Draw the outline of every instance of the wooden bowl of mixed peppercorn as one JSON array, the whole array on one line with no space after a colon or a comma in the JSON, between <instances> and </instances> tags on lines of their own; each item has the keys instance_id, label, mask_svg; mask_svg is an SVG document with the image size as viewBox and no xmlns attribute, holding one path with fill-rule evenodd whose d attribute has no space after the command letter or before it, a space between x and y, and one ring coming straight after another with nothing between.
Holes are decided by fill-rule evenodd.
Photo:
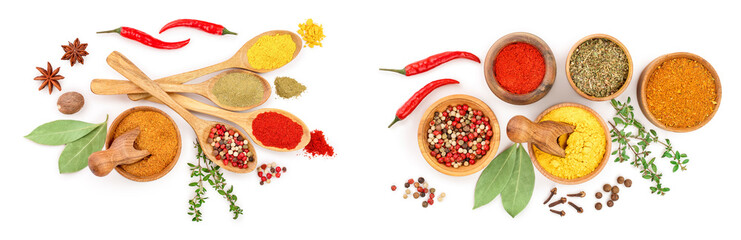
<instances>
[{"instance_id":1,"label":"wooden bowl of mixed peppercorn","mask_svg":"<svg viewBox=\"0 0 741 240\"><path fill-rule=\"evenodd\" d=\"M551 89L557 72L556 62L552 51L545 41L535 35L524 32L516 32L503 36L492 45L487 53L483 66L485 78L488 86L493 93L502 100L511 104L526 105L537 101L544 97Z\"/></svg>"},{"instance_id":2,"label":"wooden bowl of mixed peppercorn","mask_svg":"<svg viewBox=\"0 0 741 240\"><path fill-rule=\"evenodd\" d=\"M593 101L603 101L610 100L620 95L628 86L632 78L633 70L633 64L631 56L625 46L618 40L610 35L602 34L592 34L581 39L574 44L567 56L565 65L566 75L570 85L580 96Z\"/></svg>"},{"instance_id":3,"label":"wooden bowl of mixed peppercorn","mask_svg":"<svg viewBox=\"0 0 741 240\"><path fill-rule=\"evenodd\" d=\"M660 56L651 62L645 67L640 76L637 89L637 97L640 108L648 120L656 126L662 129L675 132L689 132L700 128L709 122L718 110L722 94L721 83L716 71L708 61L697 55L685 52L678 52Z\"/></svg>"},{"instance_id":4,"label":"wooden bowl of mixed peppercorn","mask_svg":"<svg viewBox=\"0 0 741 240\"><path fill-rule=\"evenodd\" d=\"M493 111L483 101L468 95L450 95L435 102L425 112L418 128L418 145L424 159L435 169L442 173L453 176L464 176L472 174L481 170L489 164L492 160L498 149L500 137L500 131L498 121Z\"/></svg>"}]
</instances>

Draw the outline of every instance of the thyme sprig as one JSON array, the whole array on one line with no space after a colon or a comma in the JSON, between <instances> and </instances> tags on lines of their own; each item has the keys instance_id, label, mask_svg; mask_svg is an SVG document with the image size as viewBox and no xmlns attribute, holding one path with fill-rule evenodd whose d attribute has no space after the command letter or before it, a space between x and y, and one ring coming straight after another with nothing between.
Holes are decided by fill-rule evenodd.
<instances>
[{"instance_id":1,"label":"thyme sprig","mask_svg":"<svg viewBox=\"0 0 741 240\"><path fill-rule=\"evenodd\" d=\"M198 177L197 181L191 182L188 186L196 187L195 196L189 200L189 210L188 214L194 216L192 220L196 222L202 221L202 215L200 211L200 208L207 198L202 196L207 192L203 182L204 180L210 184L219 194L230 203L229 209L234 215L233 219L236 219L243 214L243 210L236 204L237 196L233 194L233 186L229 186L224 178L219 166L210 161L203 151L200 145L196 141L195 146L197 150L196 161L197 159L197 164L188 163L191 170L191 178ZM203 167L201 164L203 161Z\"/></svg>"},{"instance_id":2,"label":"thyme sprig","mask_svg":"<svg viewBox=\"0 0 741 240\"><path fill-rule=\"evenodd\" d=\"M612 127L610 131L613 142L618 142L618 149L614 151L610 154L616 156L614 162L628 162L639 169L643 178L655 183L655 185L650 187L651 192L659 195L663 195L671 189L663 186L661 181L663 173L659 173L655 163L656 157L649 158L652 152L646 149L653 143L658 143L664 147L664 151L661 157L671 159L669 162L673 165L672 173L679 170L686 171L689 160L686 154L674 150L669 139L663 139L663 141L659 138L656 131L652 129L647 129L639 122L635 119L633 106L629 104L632 99L628 98L625 103L613 99L611 102L612 107L616 110L616 117L607 123ZM629 149L634 158L632 160L628 154Z\"/></svg>"}]
</instances>

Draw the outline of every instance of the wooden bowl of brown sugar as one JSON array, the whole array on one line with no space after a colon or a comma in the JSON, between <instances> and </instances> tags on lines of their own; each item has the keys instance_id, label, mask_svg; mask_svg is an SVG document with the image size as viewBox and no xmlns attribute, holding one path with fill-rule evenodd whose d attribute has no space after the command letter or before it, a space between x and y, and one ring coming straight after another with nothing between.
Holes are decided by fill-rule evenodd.
<instances>
[{"instance_id":1,"label":"wooden bowl of brown sugar","mask_svg":"<svg viewBox=\"0 0 741 240\"><path fill-rule=\"evenodd\" d=\"M637 97L640 108L648 120L656 126L662 129L675 132L689 132L701 128L713 118L719 107L722 94L721 84L718 74L709 62L697 55L685 52L678 52L660 56L648 64L641 73L637 89Z\"/></svg>"},{"instance_id":2,"label":"wooden bowl of brown sugar","mask_svg":"<svg viewBox=\"0 0 741 240\"><path fill-rule=\"evenodd\" d=\"M453 176L464 176L472 174L481 170L487 166L493 159L498 150L500 139L500 131L498 121L493 111L482 101L474 97L467 95L459 94L457 95L452 95L442 98L431 105L425 112L420 121L418 129L418 143L421 154L428 164L441 173ZM429 135L428 131L436 114L445 111L449 107L463 104L468 105L471 109L481 111L484 117L488 117L490 128L492 135L489 140L488 151L472 165L461 166L457 168L451 167L438 161L436 157L431 154L430 146L427 140Z\"/></svg>"},{"instance_id":3,"label":"wooden bowl of brown sugar","mask_svg":"<svg viewBox=\"0 0 741 240\"><path fill-rule=\"evenodd\" d=\"M572 88L581 96L589 100L596 101L604 101L614 99L625 91L629 85L631 81L633 73L633 64L631 56L626 47L618 40L610 35L602 34L593 34L585 37L576 42L570 50L567 56L565 66L566 76ZM574 74L579 74L571 70L572 65L572 58L576 56L577 52L585 42L598 40L599 39L603 39L613 43L619 47L622 51L627 59L627 71L624 81L620 87L607 95L603 96L588 93L596 90L586 90L581 88L590 88L593 86L600 86L609 85L609 83L600 82L599 85L597 81L604 81L605 78L590 78L577 84L574 78ZM612 68L616 66L606 66L603 64L598 65L604 68ZM591 64L590 68L585 69L594 69L595 64ZM596 56L602 57L605 52L602 52ZM580 62L576 62L576 64L588 64L581 61ZM595 63L601 62L603 61L595 61ZM577 70L579 65L576 65Z\"/></svg>"},{"instance_id":4,"label":"wooden bowl of brown sugar","mask_svg":"<svg viewBox=\"0 0 741 240\"><path fill-rule=\"evenodd\" d=\"M130 164L116 166L115 170L124 177L137 182L146 182L158 179L169 173L178 161L181 150L181 136L178 128L170 116L161 110L153 107L145 106L139 106L127 110L121 113L111 124L106 139L106 149L109 148L115 138L135 128L140 128L140 133L134 144L134 148L141 150L146 149L152 154L137 162Z\"/></svg>"}]
</instances>

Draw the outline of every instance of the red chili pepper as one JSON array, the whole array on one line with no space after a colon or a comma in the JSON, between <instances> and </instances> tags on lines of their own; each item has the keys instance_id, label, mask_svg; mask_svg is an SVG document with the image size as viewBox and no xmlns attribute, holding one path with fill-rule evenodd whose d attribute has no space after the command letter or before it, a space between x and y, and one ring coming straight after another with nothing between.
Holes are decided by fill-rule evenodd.
<instances>
[{"instance_id":1,"label":"red chili pepper","mask_svg":"<svg viewBox=\"0 0 741 240\"><path fill-rule=\"evenodd\" d=\"M146 33L136 29L128 27L121 27L113 30L97 32L98 33L118 33L123 37L137 41L148 46L160 49L177 49L182 47L188 44L190 39L182 41L176 42L165 42L161 40L157 39Z\"/></svg>"},{"instance_id":2,"label":"red chili pepper","mask_svg":"<svg viewBox=\"0 0 741 240\"><path fill-rule=\"evenodd\" d=\"M418 91L397 110L395 118L393 122L388 126L389 128L398 121L402 120L408 116L419 104L429 93L438 88L445 85L452 84L458 84L459 81L452 79L440 79L429 83L423 87Z\"/></svg>"},{"instance_id":3,"label":"red chili pepper","mask_svg":"<svg viewBox=\"0 0 741 240\"><path fill-rule=\"evenodd\" d=\"M237 35L237 33L232 32L228 30L221 25L199 20L191 19L179 19L168 23L164 26L162 28L159 33L161 33L171 28L178 27L185 27L196 28L211 34L220 35L230 34Z\"/></svg>"},{"instance_id":4,"label":"red chili pepper","mask_svg":"<svg viewBox=\"0 0 741 240\"><path fill-rule=\"evenodd\" d=\"M425 59L412 63L408 65L403 69L388 69L382 68L379 70L386 71L390 71L399 73L408 76L414 75L425 72L438 66L449 61L460 58L468 59L476 62L480 63L480 59L472 53L461 51L450 51L433 55Z\"/></svg>"}]
</instances>

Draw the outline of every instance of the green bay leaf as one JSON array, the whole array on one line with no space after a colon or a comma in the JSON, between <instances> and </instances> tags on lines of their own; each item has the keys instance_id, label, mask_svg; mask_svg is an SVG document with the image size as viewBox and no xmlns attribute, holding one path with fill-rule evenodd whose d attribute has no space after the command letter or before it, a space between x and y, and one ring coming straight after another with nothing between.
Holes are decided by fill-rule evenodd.
<instances>
[{"instance_id":1,"label":"green bay leaf","mask_svg":"<svg viewBox=\"0 0 741 240\"><path fill-rule=\"evenodd\" d=\"M76 172L84 168L88 165L88 159L91 154L102 149L105 142L107 131L107 124L103 123L88 134L77 140L66 145L66 146L59 158L59 169L60 173L69 173Z\"/></svg>"},{"instance_id":2,"label":"green bay leaf","mask_svg":"<svg viewBox=\"0 0 741 240\"><path fill-rule=\"evenodd\" d=\"M99 124L88 123L75 120L58 120L50 122L41 125L24 137L39 144L50 145L60 145L69 143L79 139L86 135L95 129Z\"/></svg>"},{"instance_id":3,"label":"green bay leaf","mask_svg":"<svg viewBox=\"0 0 741 240\"><path fill-rule=\"evenodd\" d=\"M515 155L516 161L516 165L513 170L511 178L506 187L502 192L502 203L504 208L513 218L523 210L528 204L532 195L534 187L534 171L533 166L527 153L524 148L519 143Z\"/></svg>"},{"instance_id":4,"label":"green bay leaf","mask_svg":"<svg viewBox=\"0 0 741 240\"><path fill-rule=\"evenodd\" d=\"M500 153L482 172L476 184L474 200L474 209L487 204L493 200L496 196L500 194L510 179L514 165L516 145L513 146Z\"/></svg>"}]
</instances>

